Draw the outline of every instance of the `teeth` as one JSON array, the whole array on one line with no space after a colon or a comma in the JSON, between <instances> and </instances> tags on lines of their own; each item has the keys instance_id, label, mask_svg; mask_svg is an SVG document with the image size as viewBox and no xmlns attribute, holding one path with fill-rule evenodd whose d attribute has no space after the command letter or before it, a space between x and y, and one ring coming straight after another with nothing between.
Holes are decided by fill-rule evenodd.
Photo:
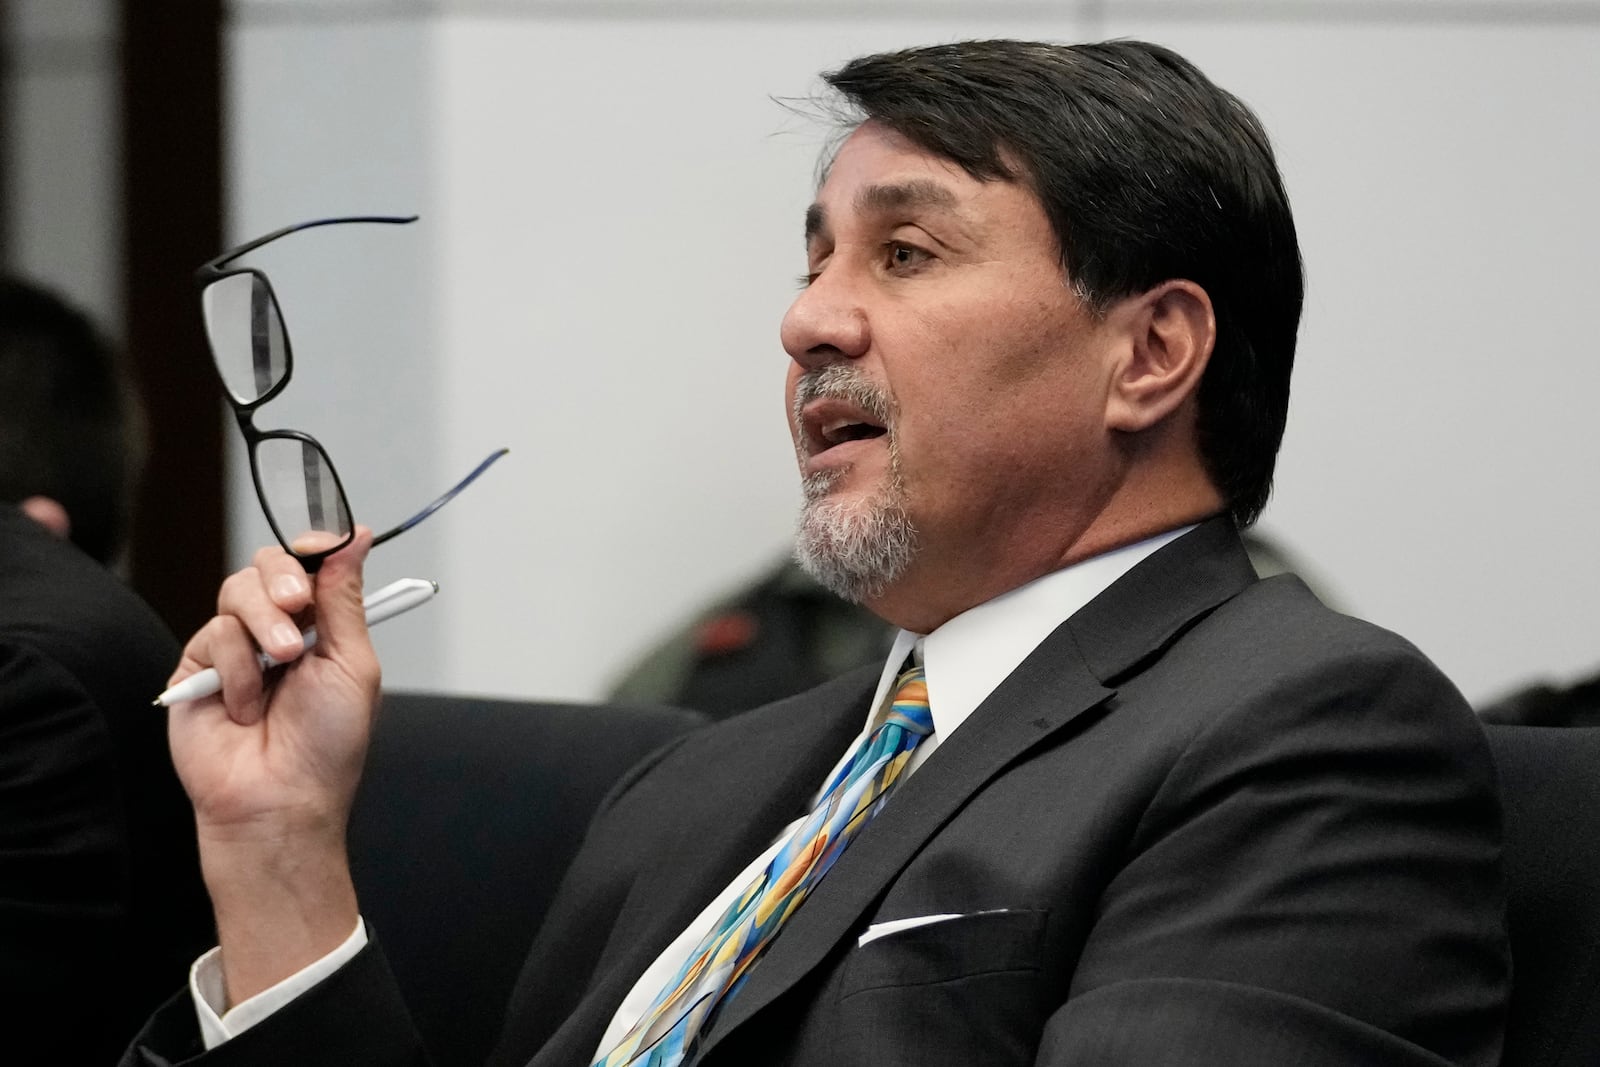
<instances>
[{"instance_id":1,"label":"teeth","mask_svg":"<svg viewBox=\"0 0 1600 1067\"><path fill-rule=\"evenodd\" d=\"M857 424L854 420L840 419L823 425L821 432L823 439L830 444L838 444L841 439L841 431L849 427Z\"/></svg>"},{"instance_id":2,"label":"teeth","mask_svg":"<svg viewBox=\"0 0 1600 1067\"><path fill-rule=\"evenodd\" d=\"M882 432L884 428L873 421L842 416L815 424L815 433L825 448L871 436L873 431Z\"/></svg>"}]
</instances>

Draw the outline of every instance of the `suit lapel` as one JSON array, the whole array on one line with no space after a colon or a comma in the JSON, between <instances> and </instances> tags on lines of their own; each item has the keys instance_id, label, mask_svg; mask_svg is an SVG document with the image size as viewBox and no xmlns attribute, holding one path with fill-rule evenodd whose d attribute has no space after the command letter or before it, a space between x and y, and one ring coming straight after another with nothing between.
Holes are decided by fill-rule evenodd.
<instances>
[{"instance_id":1,"label":"suit lapel","mask_svg":"<svg viewBox=\"0 0 1600 1067\"><path fill-rule=\"evenodd\" d=\"M1154 657L1198 619L1257 579L1230 520L1218 519L1207 522L1144 561L1060 627L1028 657L895 794L787 922L740 992L726 1003L699 1053L706 1057L728 1035L803 978L857 926L863 914L921 848L983 786L1034 747L1116 693L1109 684Z\"/></svg>"},{"instance_id":2,"label":"suit lapel","mask_svg":"<svg viewBox=\"0 0 1600 1067\"><path fill-rule=\"evenodd\" d=\"M871 824L860 833L790 919L751 973L746 985L724 1007L701 1051L707 1056L720 1040L800 980L855 928L864 912L929 838L985 784L1026 751L1114 693L1093 677L1070 645L1053 638L1048 643L1063 654L1031 657L971 716L958 734L939 747L915 775L902 784Z\"/></svg>"},{"instance_id":3,"label":"suit lapel","mask_svg":"<svg viewBox=\"0 0 1600 1067\"><path fill-rule=\"evenodd\" d=\"M669 828L640 844L647 859L612 927L592 985L577 1009L546 1043L531 1066L588 1061L617 1007L647 968L732 879L772 842L781 829L808 808L825 776L866 721L867 708L878 678L878 668L849 674L818 689L734 718L696 735L674 759L684 761L696 777L692 784L679 779L671 798L675 813Z\"/></svg>"},{"instance_id":4,"label":"suit lapel","mask_svg":"<svg viewBox=\"0 0 1600 1067\"><path fill-rule=\"evenodd\" d=\"M680 810L664 840L652 843L651 852L661 860L634 885L615 925L607 955L619 945L630 983L749 862L767 848L783 827L806 811L830 768L864 724L878 671L853 674L841 700L839 684L761 710L738 721L739 728L708 737L704 749L685 753L700 777L692 794L679 801Z\"/></svg>"},{"instance_id":5,"label":"suit lapel","mask_svg":"<svg viewBox=\"0 0 1600 1067\"><path fill-rule=\"evenodd\" d=\"M1232 520L1224 516L1208 520L1143 561L1065 623L1089 669L1109 685L1160 654L1190 626L1259 579Z\"/></svg>"}]
</instances>

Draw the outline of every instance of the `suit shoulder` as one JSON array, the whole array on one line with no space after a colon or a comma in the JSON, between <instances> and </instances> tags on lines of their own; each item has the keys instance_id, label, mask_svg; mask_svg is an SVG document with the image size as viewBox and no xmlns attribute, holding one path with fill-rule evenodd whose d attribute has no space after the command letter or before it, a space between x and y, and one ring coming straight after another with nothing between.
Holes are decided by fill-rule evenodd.
<instances>
[{"instance_id":1,"label":"suit shoulder","mask_svg":"<svg viewBox=\"0 0 1600 1067\"><path fill-rule=\"evenodd\" d=\"M691 761L795 747L805 751L819 744L839 750L866 725L867 705L882 669L876 664L854 670L808 690L713 722L693 734L682 756Z\"/></svg>"},{"instance_id":2,"label":"suit shoulder","mask_svg":"<svg viewBox=\"0 0 1600 1067\"><path fill-rule=\"evenodd\" d=\"M1262 581L1222 606L1175 643L1161 661L1135 683L1152 691L1181 692L1189 719L1185 747L1191 759L1200 753L1296 750L1371 756L1382 750L1411 752L1419 759L1469 768L1472 777L1492 782L1487 746L1480 723L1455 685L1410 641L1382 627L1329 610L1296 578L1285 576Z\"/></svg>"},{"instance_id":3,"label":"suit shoulder","mask_svg":"<svg viewBox=\"0 0 1600 1067\"><path fill-rule=\"evenodd\" d=\"M1453 686L1422 651L1401 635L1370 622L1329 609L1297 577L1282 574L1256 583L1217 609L1190 632L1198 653L1227 657L1242 674L1240 681L1270 678L1300 671L1323 672L1360 666L1412 670L1454 690Z\"/></svg>"},{"instance_id":4,"label":"suit shoulder","mask_svg":"<svg viewBox=\"0 0 1600 1067\"><path fill-rule=\"evenodd\" d=\"M177 662L181 649L170 630L150 606L122 580L71 545L15 525L0 527L0 639L16 647L28 647L67 670L102 702L121 703L113 697L127 689L154 695Z\"/></svg>"},{"instance_id":5,"label":"suit shoulder","mask_svg":"<svg viewBox=\"0 0 1600 1067\"><path fill-rule=\"evenodd\" d=\"M675 740L628 776L626 788L617 790L608 808L650 813L650 818L685 816L694 805L685 803L685 795L711 795L703 788L708 768L718 768L720 792L737 796L759 795L776 777L797 773L806 797L819 786L828 770L866 723L867 708L877 677L877 667L857 670L809 691L702 726ZM726 803L720 796L713 798L715 806Z\"/></svg>"}]
</instances>

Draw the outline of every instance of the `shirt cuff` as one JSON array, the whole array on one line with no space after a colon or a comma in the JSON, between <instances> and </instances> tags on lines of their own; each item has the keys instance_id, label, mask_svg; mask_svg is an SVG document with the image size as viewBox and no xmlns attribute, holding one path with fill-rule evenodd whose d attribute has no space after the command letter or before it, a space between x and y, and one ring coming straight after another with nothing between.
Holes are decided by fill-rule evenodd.
<instances>
[{"instance_id":1,"label":"shirt cuff","mask_svg":"<svg viewBox=\"0 0 1600 1067\"><path fill-rule=\"evenodd\" d=\"M226 1010L226 999L219 947L213 948L198 959L191 967L189 987L205 1049L214 1049L262 1021L332 974L357 954L369 942L364 920L359 917L354 931L342 944L325 956L269 988Z\"/></svg>"}]
</instances>

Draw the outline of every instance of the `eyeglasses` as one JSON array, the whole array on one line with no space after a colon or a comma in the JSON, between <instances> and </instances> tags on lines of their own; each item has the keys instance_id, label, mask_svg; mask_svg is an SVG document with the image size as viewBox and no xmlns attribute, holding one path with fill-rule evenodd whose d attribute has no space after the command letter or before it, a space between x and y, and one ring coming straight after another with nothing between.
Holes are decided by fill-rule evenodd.
<instances>
[{"instance_id":1,"label":"eyeglasses","mask_svg":"<svg viewBox=\"0 0 1600 1067\"><path fill-rule=\"evenodd\" d=\"M196 270L206 334L216 370L248 448L253 481L262 509L277 539L308 571L315 572L323 560L353 539L354 526L348 501L337 473L323 446L308 433L286 429L260 431L252 423L255 411L283 392L292 374L292 352L280 307L266 274L252 268L223 269L234 260L284 236L314 227L350 223L407 224L418 217L357 216L314 220L282 228L223 253ZM502 447L489 455L461 481L410 518L374 538L373 545L381 544L416 525L455 497L509 450ZM333 535L338 541L330 545L326 536L306 540L307 535Z\"/></svg>"}]
</instances>

